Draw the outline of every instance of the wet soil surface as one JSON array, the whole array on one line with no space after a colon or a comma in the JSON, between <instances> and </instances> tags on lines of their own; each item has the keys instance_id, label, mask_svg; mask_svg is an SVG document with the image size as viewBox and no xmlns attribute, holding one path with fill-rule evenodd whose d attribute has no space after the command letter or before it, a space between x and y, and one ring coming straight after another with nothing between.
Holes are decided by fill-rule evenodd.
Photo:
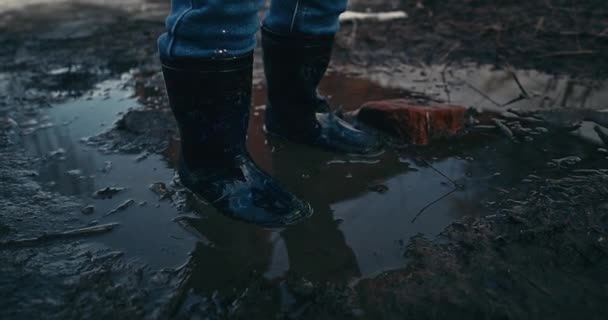
<instances>
[{"instance_id":1,"label":"wet soil surface","mask_svg":"<svg viewBox=\"0 0 608 320\"><path fill-rule=\"evenodd\" d=\"M409 97L460 104L501 119L511 132L480 125L464 136L422 147L393 144L384 152L366 157L334 154L266 138L262 129L265 99L264 86L258 58L248 148L258 164L315 207L315 213L308 221L280 230L268 230L228 219L184 190L173 174L179 140L166 98L154 51L154 39L161 30L166 5L154 2L49 2L32 6L11 3L0 14L0 28L0 62L7 67L0 72L0 269L3 275L0 286L2 318L101 318L115 316L134 318L369 318L603 318L608 282L604 271L608 265L608 167L606 99L608 88L604 66L604 6L535 2L494 5L456 2L353 1L353 9L380 11L405 9L411 17L402 21L346 23L341 31L332 71L320 87L334 105L347 112L370 100ZM541 36L522 35L530 23ZM513 25L513 11L523 20ZM391 33L399 39L381 40ZM526 57L551 54L540 59Z\"/></svg>"},{"instance_id":2,"label":"wet soil surface","mask_svg":"<svg viewBox=\"0 0 608 320\"><path fill-rule=\"evenodd\" d=\"M522 68L529 68L556 73L593 76L603 78L608 70L606 62L608 43L608 33L606 23L608 8L602 0L594 0L573 2L569 0L531 1L506 0L499 3L473 0L456 1L424 0L366 0L351 2L353 9L377 11L405 10L410 18L386 24L360 21L343 27L339 55L353 64L367 66L379 65L391 68L397 62L413 65L426 64L441 64L450 61L470 61Z\"/></svg>"}]
</instances>

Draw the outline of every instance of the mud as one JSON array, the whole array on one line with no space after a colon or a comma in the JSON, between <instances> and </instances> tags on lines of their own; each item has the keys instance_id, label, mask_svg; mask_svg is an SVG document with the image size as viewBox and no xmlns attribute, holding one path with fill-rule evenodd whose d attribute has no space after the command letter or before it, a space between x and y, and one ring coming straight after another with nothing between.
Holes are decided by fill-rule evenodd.
<instances>
[{"instance_id":1,"label":"mud","mask_svg":"<svg viewBox=\"0 0 608 320\"><path fill-rule=\"evenodd\" d=\"M404 314L417 318L554 318L565 319L577 317L600 320L607 309L603 301L607 291L605 275L600 271L606 267L606 223L607 219L606 170L573 170L571 177L556 179L529 178L526 188L511 195L501 202L507 205L482 219L467 219L449 226L442 234L450 244L436 244L420 237L413 238L405 253L414 260L405 270L388 273L375 279L362 281L357 287L357 293L363 308L370 311L369 315L387 319L402 318ZM424 300L433 303L434 310L423 310ZM392 303L381 303L388 300Z\"/></svg>"},{"instance_id":2,"label":"mud","mask_svg":"<svg viewBox=\"0 0 608 320\"><path fill-rule=\"evenodd\" d=\"M182 264L193 244L184 231L170 222L175 216L176 207L180 206L178 196L165 198L170 201L160 201L158 195L148 189L149 185L158 183L171 184L174 174L172 168L168 168L161 156L153 155L143 158L139 154L121 154L122 149L106 149L95 144L88 138L109 129L121 114L128 114L128 109L138 106L131 89L124 87L131 77L126 73L121 79L102 82L82 97L56 105L39 116L55 125L41 128L20 137L24 152L33 158L37 172L36 179L48 190L80 198L83 203L78 209L77 217L91 224L117 221L122 223L121 228L99 240L140 257L147 256L147 262L157 267L172 267ZM86 215L81 210L87 207L92 207ZM133 241L136 234L138 241Z\"/></svg>"},{"instance_id":3,"label":"mud","mask_svg":"<svg viewBox=\"0 0 608 320\"><path fill-rule=\"evenodd\" d=\"M195 318L294 319L375 318L602 318L608 286L603 270L607 267L608 172L605 47L605 5L592 1L578 4L537 1L502 3L356 0L351 2L351 9L381 11L404 9L410 18L387 23L365 22L345 23L339 36L331 71L320 89L344 115L370 100L401 98L453 103L476 109L482 122L461 137L423 147L393 145L383 153L366 157L332 154L276 140L267 140L262 130L266 94L258 51L248 148L258 164L315 207L315 215L301 224L280 230L267 230L227 219L183 189L174 174L179 138L168 105L155 52L155 38L162 30L167 3L156 1L93 1L49 1L10 2L0 6L0 79L0 266L1 318ZM89 234L87 227L112 225L104 234ZM24 240L28 246L14 246Z\"/></svg>"},{"instance_id":4,"label":"mud","mask_svg":"<svg viewBox=\"0 0 608 320\"><path fill-rule=\"evenodd\" d=\"M78 208L82 205L79 199L48 190L35 181L37 174L30 169L31 158L14 159L19 150L3 148L1 155L0 171L1 219L0 269L3 275L0 281L0 293L3 297L0 317L7 319L36 318L43 316L52 319L71 319L105 317L117 314L135 317L142 317L147 314L167 314L174 291L181 276L177 272L163 274L151 269L144 263L136 261L132 258L126 259L123 254L101 244L82 241L83 237L53 237L49 235L88 225L82 221ZM27 247L10 245L16 241L22 242L33 237L40 237L39 241L30 241Z\"/></svg>"},{"instance_id":5,"label":"mud","mask_svg":"<svg viewBox=\"0 0 608 320\"><path fill-rule=\"evenodd\" d=\"M602 0L596 0L573 3L567 0L521 2L513 0L502 1L498 4L484 1L394 0L362 0L350 2L353 9L377 11L402 10L408 13L408 19L396 20L388 24L364 22L343 26L337 56L355 65L369 67L380 66L394 70L395 64L424 65L469 61L500 66L513 66L518 69L535 69L545 72L594 77L604 79L607 71L606 56L608 42L605 20L608 14L608 10Z\"/></svg>"}]
</instances>

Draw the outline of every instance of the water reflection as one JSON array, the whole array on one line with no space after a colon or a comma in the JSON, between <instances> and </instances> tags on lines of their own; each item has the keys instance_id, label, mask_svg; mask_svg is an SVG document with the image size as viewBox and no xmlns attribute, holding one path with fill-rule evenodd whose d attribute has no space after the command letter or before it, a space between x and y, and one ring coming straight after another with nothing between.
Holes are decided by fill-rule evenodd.
<instances>
[{"instance_id":1,"label":"water reflection","mask_svg":"<svg viewBox=\"0 0 608 320\"><path fill-rule=\"evenodd\" d=\"M87 96L55 106L40 117L53 123L52 127L44 126L24 136L22 140L24 148L29 155L35 158L39 179L44 187L60 193L79 197L85 206L93 206L93 212L85 211L71 214L84 225L117 221L121 223L121 227L106 235L96 239L116 250L122 250L132 257L136 257L156 268L163 268L181 265L194 245L195 239L171 220L175 217L176 209L167 201L159 201L159 197L148 189L149 185L156 182L169 183L173 177L173 169L167 166L161 156L153 155L141 161L136 161L136 155L112 154L103 154L94 147L87 145L80 140L108 129L116 119L119 113L138 105L131 97L132 92L123 88L128 75L121 80L114 80L101 83ZM110 186L126 187L126 190L109 199L95 199L91 196L95 191ZM125 210L107 217L103 216L130 198L136 203Z\"/></svg>"}]
</instances>

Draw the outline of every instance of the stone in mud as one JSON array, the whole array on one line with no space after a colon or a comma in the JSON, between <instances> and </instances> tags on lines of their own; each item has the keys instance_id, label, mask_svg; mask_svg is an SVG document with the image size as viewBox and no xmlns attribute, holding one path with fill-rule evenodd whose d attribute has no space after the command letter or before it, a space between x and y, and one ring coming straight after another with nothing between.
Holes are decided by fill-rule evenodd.
<instances>
[{"instance_id":1,"label":"stone in mud","mask_svg":"<svg viewBox=\"0 0 608 320\"><path fill-rule=\"evenodd\" d=\"M419 104L414 101L405 99L374 101L365 103L358 112L358 119L364 123L391 134L399 138L405 142L417 145L428 145L431 141L441 138L451 137L460 134L465 130L466 108L461 106L440 104L427 106Z\"/></svg>"}]
</instances>

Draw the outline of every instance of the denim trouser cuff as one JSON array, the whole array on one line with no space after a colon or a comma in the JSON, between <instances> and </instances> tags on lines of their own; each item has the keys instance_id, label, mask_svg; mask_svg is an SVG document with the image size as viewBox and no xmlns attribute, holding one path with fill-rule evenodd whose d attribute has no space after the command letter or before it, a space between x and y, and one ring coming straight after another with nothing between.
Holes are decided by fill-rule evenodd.
<instances>
[{"instance_id":1,"label":"denim trouser cuff","mask_svg":"<svg viewBox=\"0 0 608 320\"><path fill-rule=\"evenodd\" d=\"M259 26L258 13L263 6L265 0L172 0L171 7L171 12L166 21L166 32L160 36L158 42L159 52L162 59L167 60L186 58L206 58L240 56L245 55L255 49L255 34ZM264 18L264 26L275 33L283 35L318 36L333 36L339 28L339 16L346 8L346 0L274 0Z\"/></svg>"}]
</instances>

